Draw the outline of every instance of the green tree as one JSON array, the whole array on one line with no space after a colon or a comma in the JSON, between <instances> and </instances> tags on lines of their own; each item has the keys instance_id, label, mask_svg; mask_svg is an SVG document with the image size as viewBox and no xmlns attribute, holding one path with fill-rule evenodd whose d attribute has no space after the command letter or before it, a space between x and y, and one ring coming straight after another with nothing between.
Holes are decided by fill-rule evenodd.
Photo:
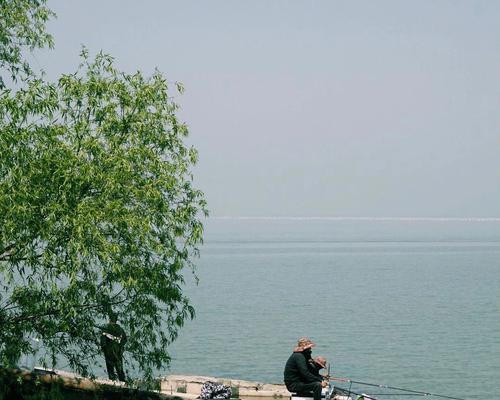
<instances>
[{"instance_id":1,"label":"green tree","mask_svg":"<svg viewBox=\"0 0 500 400\"><path fill-rule=\"evenodd\" d=\"M6 70L11 79L15 80L20 77L25 77L31 75L31 69L29 64L24 57L25 50L32 50L46 46L53 47L53 40L51 35L46 32L45 27L46 22L55 14L45 6L45 0L0 0L0 68ZM0 75L0 89L4 88L5 84L2 75Z\"/></svg>"},{"instance_id":2,"label":"green tree","mask_svg":"<svg viewBox=\"0 0 500 400\"><path fill-rule=\"evenodd\" d=\"M80 67L75 73L63 75L54 84L29 74L20 88L3 88L0 98L0 364L13 365L21 354L32 351L29 337L38 336L47 352L44 362L54 367L62 356L74 370L85 375L93 375L96 360L102 360L98 343L98 329L111 309L118 314L128 337L126 352L129 369L142 372L144 377L151 378L153 370L169 364L168 345L175 339L186 318L194 317L194 310L182 290L185 270L195 270L192 260L197 254L203 231L201 219L207 212L203 193L193 187L192 168L197 159L197 151L184 143L189 130L177 117L178 106L170 95L170 85L158 71L148 78L141 73L125 74L114 68L112 57L100 53L92 60L84 48ZM44 2L7 1L11 3L40 5ZM9 59L7 65L9 72L17 64ZM27 44L44 45L40 38ZM176 91L183 92L181 84L174 84ZM47 38L39 26L35 32Z\"/></svg>"}]
</instances>

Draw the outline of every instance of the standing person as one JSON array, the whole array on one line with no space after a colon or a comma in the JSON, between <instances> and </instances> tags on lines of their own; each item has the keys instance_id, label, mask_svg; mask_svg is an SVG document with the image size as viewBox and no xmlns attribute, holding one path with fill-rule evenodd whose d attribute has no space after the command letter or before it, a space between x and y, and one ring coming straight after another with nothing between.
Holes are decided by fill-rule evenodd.
<instances>
[{"instance_id":1,"label":"standing person","mask_svg":"<svg viewBox=\"0 0 500 400\"><path fill-rule=\"evenodd\" d=\"M102 334L100 340L101 348L104 354L109 379L116 380L117 376L120 381L124 382L126 381L123 369L123 358L124 348L127 338L124 330L117 322L117 314L112 312L109 315L109 322L102 329Z\"/></svg>"},{"instance_id":2,"label":"standing person","mask_svg":"<svg viewBox=\"0 0 500 400\"><path fill-rule=\"evenodd\" d=\"M326 386L327 382L323 382L323 378L318 374L313 374L310 369L309 364L311 358L312 348L316 345L309 339L305 337L299 339L296 347L286 363L284 371L284 381L287 388L290 392L298 393L301 392L312 392L313 394L314 400L321 400L322 388Z\"/></svg>"}]
</instances>

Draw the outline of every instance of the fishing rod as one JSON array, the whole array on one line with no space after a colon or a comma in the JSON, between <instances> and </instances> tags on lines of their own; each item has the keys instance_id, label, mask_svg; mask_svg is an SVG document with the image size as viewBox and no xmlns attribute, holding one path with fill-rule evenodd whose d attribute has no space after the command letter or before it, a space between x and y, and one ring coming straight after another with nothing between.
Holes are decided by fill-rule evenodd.
<instances>
[{"instance_id":1,"label":"fishing rod","mask_svg":"<svg viewBox=\"0 0 500 400\"><path fill-rule=\"evenodd\" d=\"M415 390L397 387L380 384L369 383L367 382L357 381L346 378L330 377L330 380L350 383L354 383L367 386L382 388L402 391L420 395L437 397L450 399L453 400L466 400L466 399L428 392L419 391Z\"/></svg>"},{"instance_id":2,"label":"fishing rod","mask_svg":"<svg viewBox=\"0 0 500 400\"><path fill-rule=\"evenodd\" d=\"M366 394L354 392L350 390L344 388L336 387L334 388L340 392L347 394L354 394L358 396L361 396L367 399L375 399L374 395L375 396L425 396L424 394L404 393L374 393Z\"/></svg>"},{"instance_id":3,"label":"fishing rod","mask_svg":"<svg viewBox=\"0 0 500 400\"><path fill-rule=\"evenodd\" d=\"M426 396L423 394L405 393L370 393L370 396Z\"/></svg>"},{"instance_id":4,"label":"fishing rod","mask_svg":"<svg viewBox=\"0 0 500 400\"><path fill-rule=\"evenodd\" d=\"M349 398L351 394L353 394L364 399L373 400L378 400L373 397L371 397L372 395L358 393L353 391L349 389L339 388L341 387L335 387L336 390L345 394L349 396ZM332 398L333 397L329 398L332 399Z\"/></svg>"},{"instance_id":5,"label":"fishing rod","mask_svg":"<svg viewBox=\"0 0 500 400\"><path fill-rule=\"evenodd\" d=\"M378 400L373 396L425 396L425 394L405 393L372 393L368 394L364 393L358 393L354 391L336 386L335 389L339 392L349 395L353 394L366 400Z\"/></svg>"}]
</instances>

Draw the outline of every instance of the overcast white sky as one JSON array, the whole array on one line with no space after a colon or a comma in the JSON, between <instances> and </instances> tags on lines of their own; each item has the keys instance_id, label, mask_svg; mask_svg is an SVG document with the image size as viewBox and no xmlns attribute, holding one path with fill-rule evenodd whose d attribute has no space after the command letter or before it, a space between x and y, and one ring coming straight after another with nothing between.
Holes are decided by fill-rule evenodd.
<instances>
[{"instance_id":1,"label":"overcast white sky","mask_svg":"<svg viewBox=\"0 0 500 400\"><path fill-rule=\"evenodd\" d=\"M500 216L500 2L496 1L197 1L48 1L59 17L48 26L55 39L55 51L37 53L36 60L51 78L76 69L81 43L93 53L101 49L115 56L119 67L130 72L139 69L149 74L157 66L170 81L183 81L187 93L178 99L182 107L181 117L190 125L190 142L200 151L200 161L195 172L197 185L205 191L212 216L438 216L445 217Z\"/></svg>"}]
</instances>

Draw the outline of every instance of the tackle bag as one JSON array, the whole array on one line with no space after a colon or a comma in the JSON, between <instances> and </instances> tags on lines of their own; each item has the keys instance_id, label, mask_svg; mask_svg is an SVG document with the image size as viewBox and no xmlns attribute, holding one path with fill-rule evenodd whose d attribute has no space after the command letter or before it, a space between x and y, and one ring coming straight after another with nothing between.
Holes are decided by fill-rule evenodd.
<instances>
[{"instance_id":1,"label":"tackle bag","mask_svg":"<svg viewBox=\"0 0 500 400\"><path fill-rule=\"evenodd\" d=\"M232 393L231 388L225 385L210 381L206 381L202 386L200 395L198 398L203 400L214 399L230 399Z\"/></svg>"}]
</instances>

